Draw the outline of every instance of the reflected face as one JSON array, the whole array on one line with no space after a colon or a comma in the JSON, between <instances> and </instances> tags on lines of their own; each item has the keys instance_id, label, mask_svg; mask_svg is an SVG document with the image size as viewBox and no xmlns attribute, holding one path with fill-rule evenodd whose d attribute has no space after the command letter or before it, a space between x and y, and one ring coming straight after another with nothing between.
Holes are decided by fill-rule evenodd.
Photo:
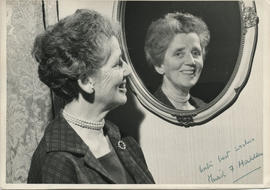
<instances>
[{"instance_id":1,"label":"reflected face","mask_svg":"<svg viewBox=\"0 0 270 190\"><path fill-rule=\"evenodd\" d=\"M164 75L164 78L172 84L176 89L183 90L188 90L196 84L200 76L203 66L203 50L200 44L200 39L196 33L182 33L175 35L168 47L168 48L165 54L163 63L160 67L156 67L157 72Z\"/></svg>"},{"instance_id":2,"label":"reflected face","mask_svg":"<svg viewBox=\"0 0 270 190\"><path fill-rule=\"evenodd\" d=\"M126 94L127 91L126 86L126 78L130 73L130 69L126 62L121 59L121 50L117 39L113 36L108 42L109 48L109 55L105 61L104 65L100 68L94 76L95 99L95 101L103 105L107 109L111 109L125 103L127 99Z\"/></svg>"}]
</instances>

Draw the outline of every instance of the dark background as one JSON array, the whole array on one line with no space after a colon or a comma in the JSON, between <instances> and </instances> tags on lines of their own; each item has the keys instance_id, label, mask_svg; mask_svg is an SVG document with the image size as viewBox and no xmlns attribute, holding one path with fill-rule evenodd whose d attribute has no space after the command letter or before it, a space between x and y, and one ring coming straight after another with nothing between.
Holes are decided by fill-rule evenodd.
<instances>
[{"instance_id":1,"label":"dark background","mask_svg":"<svg viewBox=\"0 0 270 190\"><path fill-rule=\"evenodd\" d=\"M122 17L124 22L122 22L122 28L125 32L128 52L132 63L138 75L142 80L144 84L151 93L154 93L157 88L161 83L162 79L161 76L156 73L153 68L146 63L144 51L144 44L146 32L151 22L170 12L188 12L203 19L208 27L211 35L210 42L207 49L208 53L204 62L204 67L200 78L196 86L191 89L191 94L196 97L198 97L206 102L209 102L218 96L221 91L223 90L230 78L235 67L239 52L241 36L241 27L239 6L238 2L234 1L204 2L206 1L159 1L161 2L155 1L128 1L125 5L125 13Z\"/></svg>"}]
</instances>

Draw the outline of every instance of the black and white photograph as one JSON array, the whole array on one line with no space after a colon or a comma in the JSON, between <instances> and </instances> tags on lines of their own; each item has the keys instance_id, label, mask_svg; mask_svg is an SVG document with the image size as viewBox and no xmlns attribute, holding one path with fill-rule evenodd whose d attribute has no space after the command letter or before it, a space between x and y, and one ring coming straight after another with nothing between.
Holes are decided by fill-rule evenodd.
<instances>
[{"instance_id":1,"label":"black and white photograph","mask_svg":"<svg viewBox=\"0 0 270 190\"><path fill-rule=\"evenodd\" d=\"M207 1L139 1L97 0L2 0L0 8L1 19L0 105L0 148L0 189L162 189L196 189L209 188L213 189L264 188L270 187L269 172L269 128L270 121L267 117L270 111L270 95L269 60L270 4L267 0Z\"/></svg>"}]
</instances>

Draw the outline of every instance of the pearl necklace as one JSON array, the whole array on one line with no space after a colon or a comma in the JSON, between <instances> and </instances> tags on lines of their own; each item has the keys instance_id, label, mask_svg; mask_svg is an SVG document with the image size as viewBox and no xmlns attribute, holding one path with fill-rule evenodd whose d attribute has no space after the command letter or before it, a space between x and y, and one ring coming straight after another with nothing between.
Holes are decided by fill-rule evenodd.
<instances>
[{"instance_id":1,"label":"pearl necklace","mask_svg":"<svg viewBox=\"0 0 270 190\"><path fill-rule=\"evenodd\" d=\"M164 88L162 89L165 95L170 99L178 103L183 103L181 104L186 103L187 103L190 98L190 94L188 92L187 96L183 97L184 96L176 96L169 92L169 90L168 92L166 88Z\"/></svg>"},{"instance_id":2,"label":"pearl necklace","mask_svg":"<svg viewBox=\"0 0 270 190\"><path fill-rule=\"evenodd\" d=\"M171 99L176 102L179 103L187 103L190 98L190 94L189 94L185 97L177 97L167 94L165 95L167 95L169 99Z\"/></svg>"},{"instance_id":3,"label":"pearl necklace","mask_svg":"<svg viewBox=\"0 0 270 190\"><path fill-rule=\"evenodd\" d=\"M79 119L69 113L67 113L64 109L63 112L63 117L69 122L75 125L80 127L85 128L92 130L101 130L104 126L105 122L104 118L101 122L87 121Z\"/></svg>"}]
</instances>

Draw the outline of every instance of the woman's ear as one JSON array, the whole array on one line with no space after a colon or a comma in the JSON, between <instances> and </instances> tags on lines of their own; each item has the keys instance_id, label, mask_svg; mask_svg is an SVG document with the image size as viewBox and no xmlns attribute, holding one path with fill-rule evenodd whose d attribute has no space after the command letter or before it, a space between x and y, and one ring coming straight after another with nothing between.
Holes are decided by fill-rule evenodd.
<instances>
[{"instance_id":1,"label":"woman's ear","mask_svg":"<svg viewBox=\"0 0 270 190\"><path fill-rule=\"evenodd\" d=\"M91 77L87 77L89 78L87 79L84 81L83 82L80 78L78 81L78 84L82 90L83 90L89 94L91 94L95 91L94 88L94 81Z\"/></svg>"},{"instance_id":2,"label":"woman's ear","mask_svg":"<svg viewBox=\"0 0 270 190\"><path fill-rule=\"evenodd\" d=\"M156 71L160 74L163 75L164 73L164 66L162 63L160 66L156 65L154 66Z\"/></svg>"}]
</instances>

